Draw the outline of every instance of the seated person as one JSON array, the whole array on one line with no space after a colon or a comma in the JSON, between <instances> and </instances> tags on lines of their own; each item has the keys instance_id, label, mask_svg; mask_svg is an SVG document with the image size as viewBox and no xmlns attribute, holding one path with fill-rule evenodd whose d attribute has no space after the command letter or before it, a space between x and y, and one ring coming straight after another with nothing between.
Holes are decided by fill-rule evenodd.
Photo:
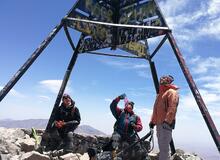
<instances>
[{"instance_id":1,"label":"seated person","mask_svg":"<svg viewBox=\"0 0 220 160\"><path fill-rule=\"evenodd\" d=\"M126 96L127 95L123 94L114 99L111 104L110 107L112 113L116 120L114 127L114 132L112 136L112 141L110 142L111 146L108 145L104 147L104 150L113 150L122 149L127 146L132 144L133 143L138 141L139 139L137 132L139 132L143 129L142 124L140 117L135 114L133 110L134 104L135 103L131 101L127 101L125 104L125 108L121 109L117 106L120 100L125 98ZM129 160L133 159L138 160L138 159L143 160L147 155L147 154L139 142L132 149L127 152L122 154L122 158L125 159Z\"/></svg>"},{"instance_id":2,"label":"seated person","mask_svg":"<svg viewBox=\"0 0 220 160\"><path fill-rule=\"evenodd\" d=\"M59 144L60 138L63 142L63 146L65 151L68 152L72 152L73 150L73 133L74 131L80 123L81 119L79 109L75 106L75 102L72 99L68 94L64 94L62 98L62 102L55 114L55 120L52 124L53 134L52 138L54 142L58 142ZM59 146L56 143L54 147L56 148Z\"/></svg>"}]
</instances>

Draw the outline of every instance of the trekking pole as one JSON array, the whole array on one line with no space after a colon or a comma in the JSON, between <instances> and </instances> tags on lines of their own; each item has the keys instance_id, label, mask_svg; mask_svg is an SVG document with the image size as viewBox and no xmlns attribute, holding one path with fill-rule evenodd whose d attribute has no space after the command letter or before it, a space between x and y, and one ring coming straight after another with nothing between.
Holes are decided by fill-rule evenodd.
<instances>
[{"instance_id":1,"label":"trekking pole","mask_svg":"<svg viewBox=\"0 0 220 160\"><path fill-rule=\"evenodd\" d=\"M176 152L174 144L173 137L170 142L171 156L175 154Z\"/></svg>"},{"instance_id":2,"label":"trekking pole","mask_svg":"<svg viewBox=\"0 0 220 160\"><path fill-rule=\"evenodd\" d=\"M140 141L141 146L144 150L144 151L148 152L148 151L144 146L143 141ZM141 139L137 132L135 130L135 133L139 140Z\"/></svg>"},{"instance_id":3,"label":"trekking pole","mask_svg":"<svg viewBox=\"0 0 220 160\"><path fill-rule=\"evenodd\" d=\"M117 153L117 157L118 156L122 154L129 149L133 147L137 144L141 142L142 141L143 141L149 137L153 135L153 131L151 129L150 132L145 135L145 136L141 138L137 141L133 143L121 151Z\"/></svg>"}]
</instances>

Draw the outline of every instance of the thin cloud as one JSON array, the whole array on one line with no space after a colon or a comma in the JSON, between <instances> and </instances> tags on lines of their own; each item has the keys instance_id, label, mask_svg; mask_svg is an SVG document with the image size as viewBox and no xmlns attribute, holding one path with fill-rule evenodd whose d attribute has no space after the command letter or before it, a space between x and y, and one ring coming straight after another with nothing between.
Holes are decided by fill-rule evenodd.
<instances>
[{"instance_id":1,"label":"thin cloud","mask_svg":"<svg viewBox=\"0 0 220 160\"><path fill-rule=\"evenodd\" d=\"M144 69L148 68L148 65L143 63L134 64L134 63L125 62L121 61L111 60L107 59L109 60L103 60L102 58L101 62L105 64L110 66L115 67L122 69L128 70L129 69Z\"/></svg>"},{"instance_id":2,"label":"thin cloud","mask_svg":"<svg viewBox=\"0 0 220 160\"><path fill-rule=\"evenodd\" d=\"M215 117L220 117L220 111L211 111L210 114Z\"/></svg>"},{"instance_id":3,"label":"thin cloud","mask_svg":"<svg viewBox=\"0 0 220 160\"><path fill-rule=\"evenodd\" d=\"M220 13L220 9L219 11L220 5L220 1L218 0L211 0L208 5L209 5L209 7L207 11L209 15L213 15L215 17L213 18L217 18L215 16Z\"/></svg>"},{"instance_id":4,"label":"thin cloud","mask_svg":"<svg viewBox=\"0 0 220 160\"><path fill-rule=\"evenodd\" d=\"M140 77L147 78L145 79L149 78L149 76L146 71L137 71L138 76Z\"/></svg>"},{"instance_id":5,"label":"thin cloud","mask_svg":"<svg viewBox=\"0 0 220 160\"><path fill-rule=\"evenodd\" d=\"M194 111L196 109L197 111L197 105L194 98L191 93L186 93L188 94L182 95L180 97L180 102L179 106L182 106L182 109L184 106L184 111L186 109L192 111Z\"/></svg>"},{"instance_id":6,"label":"thin cloud","mask_svg":"<svg viewBox=\"0 0 220 160\"><path fill-rule=\"evenodd\" d=\"M147 95L145 94L150 92L147 90L150 90L146 87L142 87L140 88L130 88L126 89L128 90L128 95L132 96L133 97L142 97Z\"/></svg>"},{"instance_id":7,"label":"thin cloud","mask_svg":"<svg viewBox=\"0 0 220 160\"><path fill-rule=\"evenodd\" d=\"M219 73L220 69L220 58L216 57L213 57L203 58L199 56L196 57L191 59L190 58L190 63L192 66L192 72L195 74L202 74L210 72L208 73L210 73L211 69L213 71L218 71Z\"/></svg>"},{"instance_id":8,"label":"thin cloud","mask_svg":"<svg viewBox=\"0 0 220 160\"><path fill-rule=\"evenodd\" d=\"M45 90L50 92L54 94L57 94L59 91L60 87L62 83L62 80L42 80L44 81L40 81L39 83L41 87ZM71 90L69 86L69 83L66 88L67 93L68 92L71 92Z\"/></svg>"},{"instance_id":9,"label":"thin cloud","mask_svg":"<svg viewBox=\"0 0 220 160\"><path fill-rule=\"evenodd\" d=\"M213 57L203 58L199 56L196 57L189 60L192 67L192 73L197 75L196 82L198 82L203 89L213 93L218 94L220 93L220 72L220 58L216 57Z\"/></svg>"},{"instance_id":10,"label":"thin cloud","mask_svg":"<svg viewBox=\"0 0 220 160\"><path fill-rule=\"evenodd\" d=\"M197 78L195 80L199 85L200 90L199 90L202 97L210 114L214 117L218 117L220 112L220 108L218 106L220 102L220 74L220 58L216 57L212 57L204 58L198 56L190 59L190 63L191 67L194 75L195 74ZM193 112L197 110L198 114L198 107L192 94L190 93L189 93L185 95L181 95L180 104L180 105L184 107L185 110L184 115L186 115L190 116L190 112L189 111Z\"/></svg>"},{"instance_id":11,"label":"thin cloud","mask_svg":"<svg viewBox=\"0 0 220 160\"><path fill-rule=\"evenodd\" d=\"M137 64L133 65L134 70L135 69L139 69L148 68L150 67L146 64Z\"/></svg>"},{"instance_id":12,"label":"thin cloud","mask_svg":"<svg viewBox=\"0 0 220 160\"><path fill-rule=\"evenodd\" d=\"M220 19L219 21L220 12L219 7L220 9L220 1L218 0L200 1L192 1L186 0L182 1L176 0L167 0L165 1L160 1L160 3L159 4L167 22L169 27L173 30L175 36L180 43L179 43L182 47L186 46L189 47L192 41L196 41L205 36L210 36L219 40L220 38L219 36L220 32ZM191 11L188 6L193 6L191 5L198 6L195 8L191 8Z\"/></svg>"},{"instance_id":13,"label":"thin cloud","mask_svg":"<svg viewBox=\"0 0 220 160\"><path fill-rule=\"evenodd\" d=\"M184 95L180 95L180 102L179 106L183 106L180 108L184 111L185 111L184 115L187 116L187 114L190 114L195 111L198 112L198 106L195 99L191 93L188 93ZM201 88L200 93L201 95L207 107L207 108L211 109L215 108L216 111L220 110L215 107L215 105L220 103L220 98L219 94L211 93L209 91L205 90L202 90Z\"/></svg>"},{"instance_id":14,"label":"thin cloud","mask_svg":"<svg viewBox=\"0 0 220 160\"><path fill-rule=\"evenodd\" d=\"M108 65L119 69L126 70L135 70L138 76L144 78L148 78L147 73L147 72L143 70L145 70L150 67L148 66L150 65L143 63L137 63L127 62L112 60L103 60L103 59L100 61L106 65Z\"/></svg>"},{"instance_id":15,"label":"thin cloud","mask_svg":"<svg viewBox=\"0 0 220 160\"><path fill-rule=\"evenodd\" d=\"M143 115L149 115L147 116L152 115L153 111L152 109L148 109L147 107L135 107L134 110L136 113Z\"/></svg>"},{"instance_id":16,"label":"thin cloud","mask_svg":"<svg viewBox=\"0 0 220 160\"><path fill-rule=\"evenodd\" d=\"M51 98L48 96L40 95L41 96L37 96L43 101L50 101Z\"/></svg>"},{"instance_id":17,"label":"thin cloud","mask_svg":"<svg viewBox=\"0 0 220 160\"><path fill-rule=\"evenodd\" d=\"M107 98L103 100L106 102L110 102L111 104L112 100L113 99Z\"/></svg>"}]
</instances>

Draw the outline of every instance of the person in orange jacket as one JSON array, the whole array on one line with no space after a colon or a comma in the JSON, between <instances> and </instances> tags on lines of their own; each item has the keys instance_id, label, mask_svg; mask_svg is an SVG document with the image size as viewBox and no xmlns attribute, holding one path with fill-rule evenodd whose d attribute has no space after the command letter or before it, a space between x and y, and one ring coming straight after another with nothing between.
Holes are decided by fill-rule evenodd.
<instances>
[{"instance_id":1,"label":"person in orange jacket","mask_svg":"<svg viewBox=\"0 0 220 160\"><path fill-rule=\"evenodd\" d=\"M159 149L160 151L159 156L159 160L168 160L169 154L169 143L171 142L172 136L172 130L174 129L175 125L175 119L179 100L178 87L171 83L175 80L172 76L168 75L166 76L162 76L160 79L159 93L156 98L154 105L153 113L149 125L152 130L156 124L158 143Z\"/></svg>"}]
</instances>

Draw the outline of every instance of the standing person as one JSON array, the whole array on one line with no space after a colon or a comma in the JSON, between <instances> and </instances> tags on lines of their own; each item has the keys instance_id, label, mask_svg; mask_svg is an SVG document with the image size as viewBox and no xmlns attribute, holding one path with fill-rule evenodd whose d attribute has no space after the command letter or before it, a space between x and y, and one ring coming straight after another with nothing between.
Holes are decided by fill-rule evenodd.
<instances>
[{"instance_id":1,"label":"standing person","mask_svg":"<svg viewBox=\"0 0 220 160\"><path fill-rule=\"evenodd\" d=\"M137 131L138 132L139 132L143 129L142 124L140 117L135 114L133 110L134 104L134 102L130 101L126 101L124 109L122 109L117 106L120 100L125 99L126 95L122 94L114 99L111 104L110 107L112 113L116 120L114 127L114 132L112 136L112 145L113 149L117 149L118 145L116 141L116 139L119 143L119 145L124 143L125 142L129 145L133 143L138 141ZM133 149L132 147L132 151L129 151L129 155L127 152L127 155L122 155L124 160L125 159L134 159L136 160L141 159L141 160L145 159L147 153L143 150L143 149L139 142Z\"/></svg>"},{"instance_id":2,"label":"standing person","mask_svg":"<svg viewBox=\"0 0 220 160\"><path fill-rule=\"evenodd\" d=\"M168 75L169 76L162 76L160 79L159 93L156 98L154 105L153 114L151 120L149 124L150 128L154 128L155 124L156 125L158 142L160 152L159 155L159 160L168 160L169 154L169 143L171 142L172 136L172 130L174 129L175 125L175 119L178 103L179 102L178 87L171 83L175 80L172 76Z\"/></svg>"},{"instance_id":3,"label":"standing person","mask_svg":"<svg viewBox=\"0 0 220 160\"><path fill-rule=\"evenodd\" d=\"M52 127L55 131L55 137L52 137L56 139L61 139L63 142L63 146L65 151L68 152L72 152L73 150L73 133L74 131L80 123L81 119L79 110L75 105L75 101L73 101L71 97L67 94L64 94L62 98L62 102L57 111L55 114L55 120L52 125ZM56 145L55 147L57 147Z\"/></svg>"}]
</instances>

